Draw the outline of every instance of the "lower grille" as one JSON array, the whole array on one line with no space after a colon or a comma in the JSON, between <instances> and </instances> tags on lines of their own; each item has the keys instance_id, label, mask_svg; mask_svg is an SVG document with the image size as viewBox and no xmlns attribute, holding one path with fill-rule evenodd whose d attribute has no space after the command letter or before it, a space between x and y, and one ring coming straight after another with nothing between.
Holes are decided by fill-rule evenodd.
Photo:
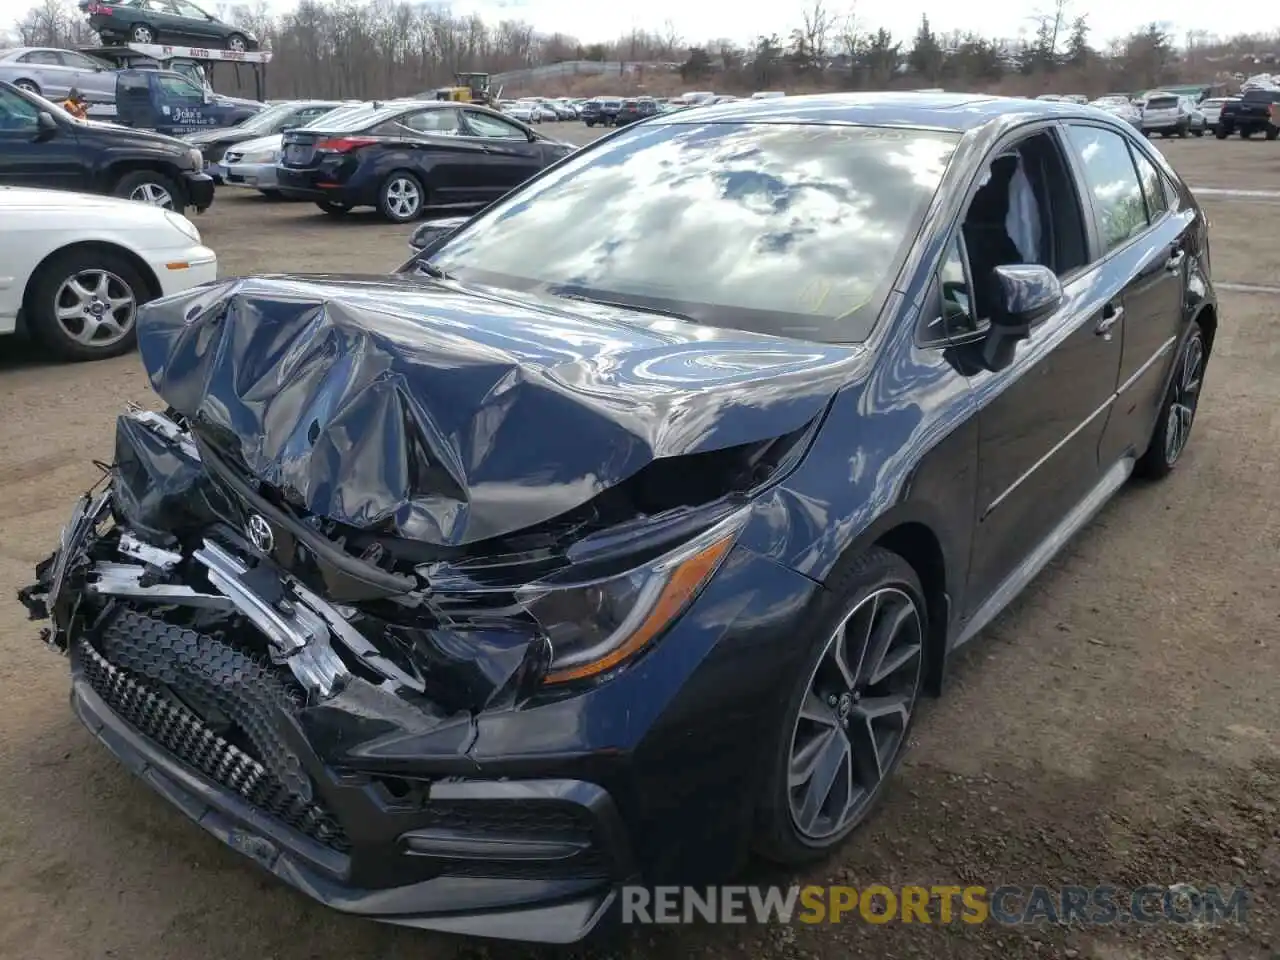
<instances>
[{"instance_id":1,"label":"lower grille","mask_svg":"<svg viewBox=\"0 0 1280 960\"><path fill-rule=\"evenodd\" d=\"M346 853L351 847L341 828L322 805L304 800L291 792L258 761L211 730L196 714L162 695L107 660L84 639L80 639L77 653L87 681L113 712L188 767L241 796L250 804L307 836L335 850Z\"/></svg>"}]
</instances>

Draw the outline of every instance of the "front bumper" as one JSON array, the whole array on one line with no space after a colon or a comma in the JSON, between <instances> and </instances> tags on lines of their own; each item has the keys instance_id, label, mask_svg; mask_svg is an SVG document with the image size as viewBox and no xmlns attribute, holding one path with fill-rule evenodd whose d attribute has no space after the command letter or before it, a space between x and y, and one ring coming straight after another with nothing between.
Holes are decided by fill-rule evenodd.
<instances>
[{"instance_id":1,"label":"front bumper","mask_svg":"<svg viewBox=\"0 0 1280 960\"><path fill-rule=\"evenodd\" d=\"M162 296L168 296L217 279L217 256L213 250L202 245L194 244L188 247L165 251L147 256L148 263L160 286Z\"/></svg>"},{"instance_id":2,"label":"front bumper","mask_svg":"<svg viewBox=\"0 0 1280 960\"><path fill-rule=\"evenodd\" d=\"M200 453L170 421L154 413L122 416L112 491L80 502L54 556L38 568L39 582L21 595L33 618L49 618L48 642L70 655L73 707L86 726L136 774L211 833L300 891L333 908L385 922L474 935L565 943L579 941L612 915L620 886L632 882L716 882L742 863L753 826L762 748L776 733L786 692L778 673L796 666L795 619L817 588L812 582L744 549L736 549L686 613L640 662L603 683L570 695L459 710L406 694L388 671L377 684L355 672L359 641L338 609L305 589L282 606L269 594L291 578L230 534L184 557L134 538L131 516L172 517L193 508ZM121 473L123 435L154 457L155 497L136 498L137 463ZM439 675L473 683L494 672L480 667L479 648L463 652L467 663L437 663Z\"/></svg>"},{"instance_id":3,"label":"front bumper","mask_svg":"<svg viewBox=\"0 0 1280 960\"><path fill-rule=\"evenodd\" d=\"M193 207L199 212L206 210L213 203L215 185L212 177L204 173L183 172L183 186L187 204Z\"/></svg>"}]
</instances>

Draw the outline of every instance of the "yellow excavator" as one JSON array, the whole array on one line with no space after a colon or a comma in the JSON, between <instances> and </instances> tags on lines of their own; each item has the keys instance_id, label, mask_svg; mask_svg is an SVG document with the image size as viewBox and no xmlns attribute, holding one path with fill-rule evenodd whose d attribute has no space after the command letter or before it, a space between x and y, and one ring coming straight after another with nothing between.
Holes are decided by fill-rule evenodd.
<instances>
[{"instance_id":1,"label":"yellow excavator","mask_svg":"<svg viewBox=\"0 0 1280 960\"><path fill-rule=\"evenodd\" d=\"M489 85L490 77L488 73L470 72L457 72L454 77L456 86L439 88L434 93L437 100L494 106L497 102L497 96L490 93Z\"/></svg>"}]
</instances>

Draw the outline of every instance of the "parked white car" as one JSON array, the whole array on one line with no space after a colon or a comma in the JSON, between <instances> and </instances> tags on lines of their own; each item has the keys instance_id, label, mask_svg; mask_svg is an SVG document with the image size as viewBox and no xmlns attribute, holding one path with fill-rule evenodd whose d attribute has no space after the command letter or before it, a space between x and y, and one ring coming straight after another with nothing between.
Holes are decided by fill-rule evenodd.
<instances>
[{"instance_id":1,"label":"parked white car","mask_svg":"<svg viewBox=\"0 0 1280 960\"><path fill-rule=\"evenodd\" d=\"M1199 104L1199 108L1204 117L1206 126L1210 129L1216 127L1223 107L1228 98L1211 98L1203 101Z\"/></svg>"},{"instance_id":2,"label":"parked white car","mask_svg":"<svg viewBox=\"0 0 1280 960\"><path fill-rule=\"evenodd\" d=\"M535 103L519 101L509 101L501 104L501 111L513 118L528 124L541 123L542 112Z\"/></svg>"},{"instance_id":3,"label":"parked white car","mask_svg":"<svg viewBox=\"0 0 1280 960\"><path fill-rule=\"evenodd\" d=\"M12 334L21 328L56 356L69 360L101 359L128 351L136 341L136 315L141 304L217 279L216 253L202 244L199 231L185 216L162 208L128 200L62 191L0 186L0 334Z\"/></svg>"},{"instance_id":4,"label":"parked white car","mask_svg":"<svg viewBox=\"0 0 1280 960\"><path fill-rule=\"evenodd\" d=\"M1185 100L1177 95L1162 91L1153 91L1146 94L1141 103L1141 130L1149 136L1157 132L1166 137L1174 134L1185 138L1191 129L1192 119Z\"/></svg>"}]
</instances>

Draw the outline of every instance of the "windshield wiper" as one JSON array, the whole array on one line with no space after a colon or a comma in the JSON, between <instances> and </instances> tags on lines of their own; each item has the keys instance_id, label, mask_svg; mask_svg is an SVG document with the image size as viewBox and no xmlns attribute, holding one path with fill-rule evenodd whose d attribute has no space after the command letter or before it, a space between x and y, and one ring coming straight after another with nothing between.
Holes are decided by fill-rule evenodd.
<instances>
[{"instance_id":1,"label":"windshield wiper","mask_svg":"<svg viewBox=\"0 0 1280 960\"><path fill-rule=\"evenodd\" d=\"M434 279L452 281L456 279L455 277L438 267L424 260L418 260L416 263L417 269Z\"/></svg>"},{"instance_id":2,"label":"windshield wiper","mask_svg":"<svg viewBox=\"0 0 1280 960\"><path fill-rule=\"evenodd\" d=\"M553 296L563 299L589 303L626 310L666 317L697 325L698 321L684 314L655 307L634 305L635 304L609 300L572 293L553 291L549 291Z\"/></svg>"}]
</instances>

